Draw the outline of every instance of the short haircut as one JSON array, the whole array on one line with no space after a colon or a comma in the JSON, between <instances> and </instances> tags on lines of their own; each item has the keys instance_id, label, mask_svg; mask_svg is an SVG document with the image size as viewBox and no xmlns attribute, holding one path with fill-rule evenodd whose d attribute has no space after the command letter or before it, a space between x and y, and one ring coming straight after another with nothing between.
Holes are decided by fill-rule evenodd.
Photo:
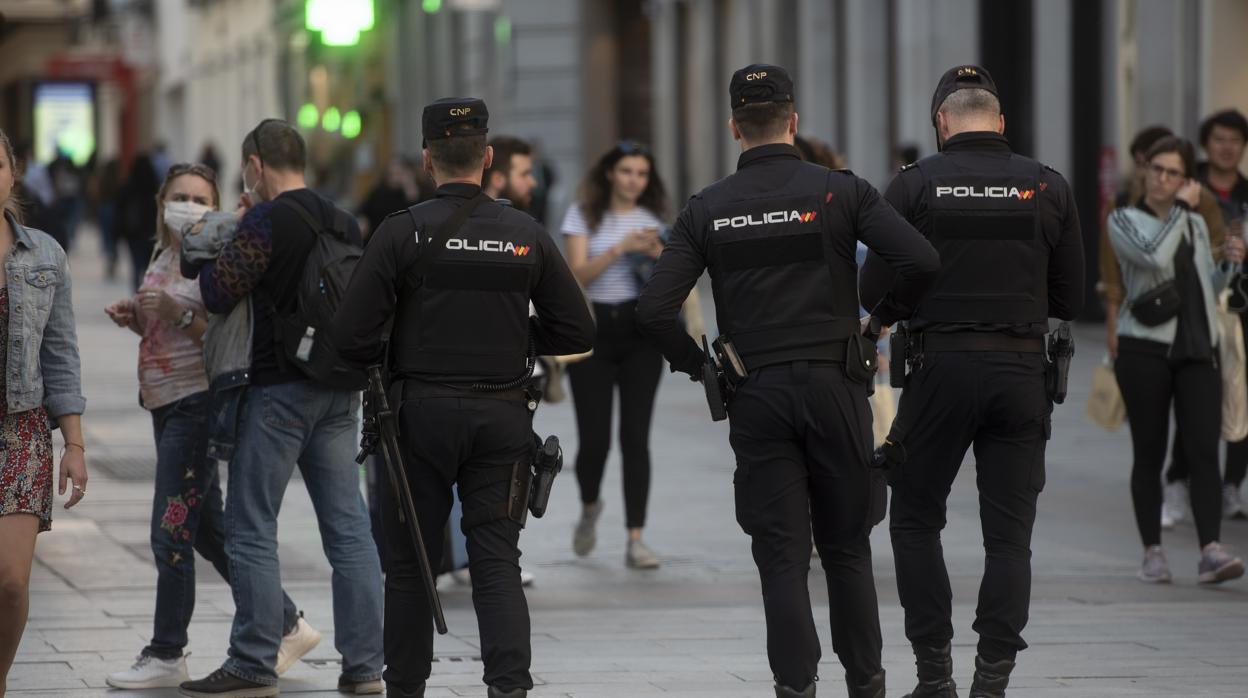
<instances>
[{"instance_id":1,"label":"short haircut","mask_svg":"<svg viewBox=\"0 0 1248 698\"><path fill-rule=\"evenodd\" d=\"M1194 177L1195 169L1195 149L1190 141L1171 135L1162 138L1154 143L1148 150L1146 154L1146 163L1161 154L1170 153L1178 153L1184 165L1184 177Z\"/></svg>"},{"instance_id":2,"label":"short haircut","mask_svg":"<svg viewBox=\"0 0 1248 698\"><path fill-rule=\"evenodd\" d=\"M305 141L298 131L287 122L277 119L266 119L247 134L243 141L242 152L244 163L252 156L257 156L265 167L283 171L304 172L307 161L307 150Z\"/></svg>"},{"instance_id":3,"label":"short haircut","mask_svg":"<svg viewBox=\"0 0 1248 698\"><path fill-rule=\"evenodd\" d=\"M980 88L965 88L954 91L947 96L938 109L938 113L942 112L951 117L958 118L979 114L997 116L1001 113L1000 100L988 90Z\"/></svg>"},{"instance_id":4,"label":"short haircut","mask_svg":"<svg viewBox=\"0 0 1248 698\"><path fill-rule=\"evenodd\" d=\"M470 135L457 135L425 141L433 167L442 174L458 176L470 174L483 169L487 139L485 134L474 134ZM459 124L464 130L472 130L472 124Z\"/></svg>"},{"instance_id":5,"label":"short haircut","mask_svg":"<svg viewBox=\"0 0 1248 698\"><path fill-rule=\"evenodd\" d=\"M1248 141L1248 119L1236 109L1226 109L1210 116L1202 122L1199 133L1200 142L1202 147L1206 146L1215 126L1219 126L1238 131L1243 140Z\"/></svg>"},{"instance_id":6,"label":"short haircut","mask_svg":"<svg viewBox=\"0 0 1248 698\"><path fill-rule=\"evenodd\" d=\"M510 176L511 161L514 155L531 156L532 148L528 142L518 138L509 136L498 136L489 141L488 145L493 148L493 160L490 168L483 173L483 186L487 184L493 173L499 173L506 177Z\"/></svg>"},{"instance_id":7,"label":"short haircut","mask_svg":"<svg viewBox=\"0 0 1248 698\"><path fill-rule=\"evenodd\" d=\"M1168 127L1160 125L1152 125L1141 130L1135 135L1131 142L1129 151L1132 156L1141 155L1145 155L1154 144L1161 139L1173 135L1172 131Z\"/></svg>"},{"instance_id":8,"label":"short haircut","mask_svg":"<svg viewBox=\"0 0 1248 698\"><path fill-rule=\"evenodd\" d=\"M788 126L794 112L793 102L761 102L742 105L732 110L732 117L743 138L748 141L755 142L782 138L787 132Z\"/></svg>"}]
</instances>

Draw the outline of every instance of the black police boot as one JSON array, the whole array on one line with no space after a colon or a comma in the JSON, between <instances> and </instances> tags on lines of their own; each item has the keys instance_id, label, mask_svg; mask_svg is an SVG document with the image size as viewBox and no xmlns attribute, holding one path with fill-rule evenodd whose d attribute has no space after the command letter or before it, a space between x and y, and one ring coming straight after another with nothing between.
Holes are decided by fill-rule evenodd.
<instances>
[{"instance_id":1,"label":"black police boot","mask_svg":"<svg viewBox=\"0 0 1248 698\"><path fill-rule=\"evenodd\" d=\"M1010 674L1015 665L1013 660L1006 659L995 662L988 662L977 656L975 660L976 667L970 692L970 698L1004 698Z\"/></svg>"},{"instance_id":2,"label":"black police boot","mask_svg":"<svg viewBox=\"0 0 1248 698\"><path fill-rule=\"evenodd\" d=\"M952 677L951 645L946 644L937 648L914 645L913 649L915 653L918 683L913 692L903 698L957 698L956 685Z\"/></svg>"},{"instance_id":3,"label":"black police boot","mask_svg":"<svg viewBox=\"0 0 1248 698\"><path fill-rule=\"evenodd\" d=\"M522 688L518 688L510 691L504 691L493 686L490 686L488 690L488 698L526 698L527 694L526 690Z\"/></svg>"},{"instance_id":4,"label":"black police boot","mask_svg":"<svg viewBox=\"0 0 1248 698\"><path fill-rule=\"evenodd\" d=\"M815 683L813 682L804 690L800 691L792 689L778 683L775 686L776 698L814 698L816 695Z\"/></svg>"},{"instance_id":5,"label":"black police boot","mask_svg":"<svg viewBox=\"0 0 1248 698\"><path fill-rule=\"evenodd\" d=\"M880 672L870 677L867 681L860 683L855 683L847 677L848 694L850 698L885 698L885 672L881 670Z\"/></svg>"}]
</instances>

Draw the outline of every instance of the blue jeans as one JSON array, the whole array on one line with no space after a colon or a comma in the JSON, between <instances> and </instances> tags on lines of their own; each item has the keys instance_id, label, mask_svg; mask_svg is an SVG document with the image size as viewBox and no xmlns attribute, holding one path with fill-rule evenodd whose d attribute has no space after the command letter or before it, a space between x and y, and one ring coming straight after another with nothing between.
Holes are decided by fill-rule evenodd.
<instances>
[{"instance_id":1,"label":"blue jeans","mask_svg":"<svg viewBox=\"0 0 1248 698\"><path fill-rule=\"evenodd\" d=\"M276 685L275 665L282 633L280 573L276 534L278 511L296 463L300 469L317 517L324 551L331 565L335 645L343 659L343 676L358 681L379 679L383 666L383 598L380 566L360 488L359 471L355 463L358 393L327 388L307 380L282 384L248 387L240 405L238 442L230 467L225 515L232 590L236 607L226 671L239 678L267 685Z\"/></svg>"},{"instance_id":2,"label":"blue jeans","mask_svg":"<svg viewBox=\"0 0 1248 698\"><path fill-rule=\"evenodd\" d=\"M158 571L153 638L142 654L168 660L180 657L188 642L187 631L195 605L195 554L197 550L226 580L230 578L224 538L223 505L216 463L206 458L209 417L209 394L203 391L152 411L157 456L155 490L151 521L151 546ZM289 597L283 594L283 630L288 633L297 623L297 609Z\"/></svg>"}]
</instances>

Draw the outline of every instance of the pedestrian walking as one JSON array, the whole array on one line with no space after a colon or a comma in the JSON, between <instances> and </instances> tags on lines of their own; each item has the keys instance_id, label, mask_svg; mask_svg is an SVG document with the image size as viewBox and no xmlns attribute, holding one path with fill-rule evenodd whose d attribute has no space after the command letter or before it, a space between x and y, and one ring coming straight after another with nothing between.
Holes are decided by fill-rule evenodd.
<instances>
[{"instance_id":1,"label":"pedestrian walking","mask_svg":"<svg viewBox=\"0 0 1248 698\"><path fill-rule=\"evenodd\" d=\"M561 226L568 262L591 302L596 325L593 355L568 367L578 432L578 449L575 468L583 510L574 531L573 550L580 557L588 556L597 543L596 525L602 512L601 487L610 448L612 411L616 393L620 396L619 434L627 534L625 565L639 569L655 569L661 564L658 555L643 542L651 478L650 431L655 400L663 368L663 356L636 328L636 307L647 266L660 256L664 245L660 236L669 205L663 183L654 166L654 159L648 148L634 141L623 141L601 156L582 182L576 203L568 209Z\"/></svg>"},{"instance_id":2,"label":"pedestrian walking","mask_svg":"<svg viewBox=\"0 0 1248 698\"><path fill-rule=\"evenodd\" d=\"M1160 477L1172 406L1191 483L1191 501L1201 553L1197 579L1203 583L1217 583L1242 576L1245 564L1219 544L1221 507L1217 451L1221 421L1221 377L1217 366L1218 326L1215 317L1217 299L1245 258L1243 238L1228 236L1221 263L1214 260L1205 219L1192 213L1201 191L1195 179L1194 152L1189 142L1170 136L1157 141L1147 152L1148 174L1142 199L1114 211L1109 220L1110 239L1120 263L1125 298L1118 319L1119 344L1115 372L1122 392L1132 436L1133 458L1131 489L1137 525L1146 552L1138 577L1145 582L1170 582L1171 573L1161 542L1159 512L1162 502Z\"/></svg>"},{"instance_id":3,"label":"pedestrian walking","mask_svg":"<svg viewBox=\"0 0 1248 698\"><path fill-rule=\"evenodd\" d=\"M931 116L940 152L903 167L887 188L885 198L935 245L943 261L939 278L900 333L906 355L892 355L892 372L907 372L896 418L880 453L888 468L892 493L890 531L907 637L915 653L918 683L910 698L955 698L950 642L953 638L952 594L941 545L948 495L967 451L973 447L986 562L973 627L979 637L970 697L1003 697L1018 653L1027 646L1021 635L1028 619L1031 589L1031 538L1038 498L1045 484L1045 449L1051 433L1051 405L1066 388L1054 386L1048 373L1062 368L1045 360L1049 317L1071 320L1082 310L1084 250L1073 195L1063 176L1033 159L1014 154L1006 137L996 83L982 66L962 65L944 72L932 96ZM861 282L863 301L870 305L894 273L873 253L865 261Z\"/></svg>"},{"instance_id":4,"label":"pedestrian walking","mask_svg":"<svg viewBox=\"0 0 1248 698\"><path fill-rule=\"evenodd\" d=\"M534 456L532 418L536 398L524 390L537 355L578 353L590 349L593 324L574 278L551 238L534 219L482 193L481 176L492 165L493 151L487 144L488 112L485 102L472 98L446 98L428 105L423 112L424 163L438 185L436 198L386 218L371 239L334 321L334 340L344 357L360 366L379 365L384 357L383 333L390 322L390 394L397 413L401 459L429 559L436 564L444 552L441 534L452 507L452 486L458 484L486 685L490 698L523 698L532 687L529 613L521 584L518 542L529 501L526 482ZM418 551L399 513L398 492L383 478L382 511L389 562L386 581L385 678L388 696L423 697L433 658L433 621Z\"/></svg>"},{"instance_id":5,"label":"pedestrian walking","mask_svg":"<svg viewBox=\"0 0 1248 698\"><path fill-rule=\"evenodd\" d=\"M137 290L142 283L143 275L153 253L155 243L150 232L156 229L157 214L156 199L164 173L158 178L151 157L141 153L132 161L127 179L118 196L116 238L119 242L124 241L130 254L132 289Z\"/></svg>"},{"instance_id":6,"label":"pedestrian walking","mask_svg":"<svg viewBox=\"0 0 1248 698\"><path fill-rule=\"evenodd\" d=\"M1109 238L1109 217L1115 209L1140 201L1143 196L1149 169L1146 155L1151 146L1164 137L1174 135L1167 127L1154 125L1143 129L1135 135L1130 145L1130 151L1134 165L1125 182L1124 188L1117 193L1112 206L1105 211L1102 221L1098 263L1100 274L1097 289L1106 307L1107 347L1110 358L1116 360L1118 353L1118 333L1117 320L1124 296L1122 274L1117 257ZM1189 518L1189 504L1188 470L1184 457L1183 434L1179 430L1172 441L1171 464L1165 474L1164 495L1161 510L1161 525L1163 529L1173 528L1175 524ZM1219 213L1217 198L1208 187L1201 190L1195 213L1201 216L1208 227L1210 244L1215 260L1220 258L1228 230ZM1230 457L1230 447L1228 443L1228 461Z\"/></svg>"},{"instance_id":7,"label":"pedestrian walking","mask_svg":"<svg viewBox=\"0 0 1248 698\"><path fill-rule=\"evenodd\" d=\"M802 160L793 143L798 124L791 79L783 67L751 64L733 74L729 87L732 133L743 149L735 173L697 193L678 216L670 240L638 302L638 323L675 369L700 378L707 357L677 321L678 310L704 270L710 270L722 347L734 346L743 374L727 380L732 397L727 405L731 444L738 462L734 478L737 523L752 538L752 552L760 573L767 626L767 651L778 697L814 696L821 651L807 588L812 534L827 578L833 648L843 665L851 698L881 698L885 692L877 601L868 532L884 515L884 483L870 470L871 428L867 396L875 365L874 341L862 335L858 311L856 242L861 239L897 269L896 285L873 307L869 328L906 318L940 267L936 251L886 204L870 184L847 171L835 171Z\"/></svg>"},{"instance_id":8,"label":"pedestrian walking","mask_svg":"<svg viewBox=\"0 0 1248 698\"><path fill-rule=\"evenodd\" d=\"M1248 233L1248 178L1238 169L1248 143L1248 118L1236 110L1231 109L1214 113L1201 124L1200 143L1209 158L1197 167L1196 179L1214 194L1229 236L1242 236ZM1225 518L1243 519L1248 517L1241 491L1248 469L1248 439L1237 442L1228 442L1226 452L1226 467L1223 484L1222 511ZM1228 304L1230 308L1242 314L1248 311L1248 279L1241 270L1231 281L1232 296ZM1248 337L1248 327L1241 322L1246 339ZM1206 223L1212 218L1218 217L1206 215Z\"/></svg>"},{"instance_id":9,"label":"pedestrian walking","mask_svg":"<svg viewBox=\"0 0 1248 698\"><path fill-rule=\"evenodd\" d=\"M237 231L214 260L204 263L197 274L204 304L209 313L226 314L245 301L252 307L250 382L237 409L237 444L230 462L225 507L226 544L235 609L228 660L205 679L181 684L184 696L278 696L277 666L284 625L283 598L276 541L277 516L294 469L298 465L317 516L324 552L331 565L335 647L343 658L338 690L349 693L381 693L382 647L382 591L380 566L355 462L361 373L342 367L328 341L333 306L324 305L344 290L350 267L360 252L361 238L353 217L305 186L306 144L297 130L283 121L268 118L247 134L241 143L244 212Z\"/></svg>"},{"instance_id":10,"label":"pedestrian walking","mask_svg":"<svg viewBox=\"0 0 1248 698\"><path fill-rule=\"evenodd\" d=\"M114 688L129 689L176 687L189 679L184 651L196 597L195 553L202 555L228 583L231 579L226 552L222 496L216 462L207 457L212 401L201 347L208 322L198 284L180 275L182 234L221 203L215 171L204 165L182 163L171 166L158 194L156 250L138 293L110 305L104 310L116 324L142 337L139 353L140 404L152 414L157 459L150 536L157 573L154 624L151 640L129 669L110 674L105 681ZM277 666L279 676L318 643L321 635L300 617L292 600L283 594L284 630Z\"/></svg>"},{"instance_id":11,"label":"pedestrian walking","mask_svg":"<svg viewBox=\"0 0 1248 698\"><path fill-rule=\"evenodd\" d=\"M0 439L6 447L0 469L0 696L5 693L6 681L25 628L29 607L29 585L37 534L51 529L54 478L51 428L60 428L65 444L60 460L58 492L63 495L70 486L66 509L76 505L85 497L88 478L81 418L86 405L81 389L80 361L71 296L71 279L65 251L46 233L21 225L20 204L13 195L18 178L17 156L7 135L0 129L0 258L6 261L0 268L0 368Z\"/></svg>"}]
</instances>

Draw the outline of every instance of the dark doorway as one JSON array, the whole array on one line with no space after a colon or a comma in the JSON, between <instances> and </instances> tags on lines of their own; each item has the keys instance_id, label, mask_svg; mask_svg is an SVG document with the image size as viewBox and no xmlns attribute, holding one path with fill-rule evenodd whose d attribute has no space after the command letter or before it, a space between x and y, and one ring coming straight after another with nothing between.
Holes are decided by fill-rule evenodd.
<instances>
[{"instance_id":1,"label":"dark doorway","mask_svg":"<svg viewBox=\"0 0 1248 698\"><path fill-rule=\"evenodd\" d=\"M618 41L618 111L617 115L621 138L637 140L648 144L652 142L652 89L651 26L642 0L616 0L616 22Z\"/></svg>"}]
</instances>

